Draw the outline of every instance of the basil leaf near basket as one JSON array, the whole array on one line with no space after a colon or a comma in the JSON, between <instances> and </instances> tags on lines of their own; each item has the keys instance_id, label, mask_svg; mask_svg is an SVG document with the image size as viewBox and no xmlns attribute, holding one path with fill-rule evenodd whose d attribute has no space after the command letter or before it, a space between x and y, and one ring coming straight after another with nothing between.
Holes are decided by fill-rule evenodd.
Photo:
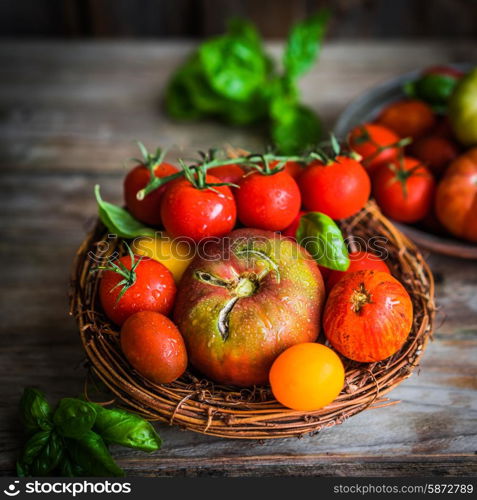
<instances>
[{"instance_id":1,"label":"basil leaf near basket","mask_svg":"<svg viewBox=\"0 0 477 500\"><path fill-rule=\"evenodd\" d=\"M110 409L76 398L62 398L54 411L47 401L43 393L31 387L25 389L20 402L20 414L29 438L17 462L17 473L20 477L56 475L73 477L82 476L110 476L119 477L124 476L124 471L116 464L109 451L108 444L116 444L148 452L156 451L161 448L162 441L150 423L138 416L121 409Z\"/></svg>"},{"instance_id":2,"label":"basil leaf near basket","mask_svg":"<svg viewBox=\"0 0 477 500\"><path fill-rule=\"evenodd\" d=\"M240 19L230 20L226 34L205 41L174 73L166 89L165 100L166 111L172 117L179 120L191 120L213 116L233 125L248 125L261 122L267 123L271 140L278 151L286 154L299 153L309 146L317 143L323 133L318 115L301 103L297 83L299 78L309 70L318 57L330 13L324 9L308 19L294 25L291 30L283 53L282 72L277 72L273 61L266 52L257 30L250 22Z\"/></svg>"}]
</instances>

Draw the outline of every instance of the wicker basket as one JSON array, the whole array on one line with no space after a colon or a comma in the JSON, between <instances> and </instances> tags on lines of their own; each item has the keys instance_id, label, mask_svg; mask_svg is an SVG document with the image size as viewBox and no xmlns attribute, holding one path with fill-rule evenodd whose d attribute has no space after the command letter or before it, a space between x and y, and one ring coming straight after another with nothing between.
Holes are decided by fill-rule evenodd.
<instances>
[{"instance_id":1,"label":"wicker basket","mask_svg":"<svg viewBox=\"0 0 477 500\"><path fill-rule=\"evenodd\" d=\"M395 276L404 284L412 299L414 310L414 320L412 330L406 343L400 351L383 362L367 364L344 360L346 371L345 387L337 399L327 407L311 412L303 412L286 409L274 399L268 387L254 387L242 389L217 385L190 371L171 384L155 385L134 370L124 358L119 347L118 330L103 314L97 300L98 274L89 272L96 263L90 257L89 252L106 259L115 251L124 253L120 239L106 242L107 232L100 222L79 248L73 271L71 291L71 311L78 323L82 342L93 372L114 394L123 405L149 419L177 425L196 432L229 438L264 439L300 436L333 426L364 410L394 404L383 396L412 374L432 333L435 313L434 300L434 285L432 275L422 256L412 243L395 228L381 213L374 203L370 202L359 214L340 223L344 236L360 237L366 240L378 236L386 237L389 256L387 262Z\"/></svg>"}]
</instances>

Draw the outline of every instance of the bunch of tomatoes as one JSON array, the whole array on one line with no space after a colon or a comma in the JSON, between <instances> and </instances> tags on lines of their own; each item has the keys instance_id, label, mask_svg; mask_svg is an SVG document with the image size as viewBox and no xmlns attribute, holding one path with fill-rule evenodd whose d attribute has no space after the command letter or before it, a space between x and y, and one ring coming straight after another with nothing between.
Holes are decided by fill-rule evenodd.
<instances>
[{"instance_id":1,"label":"bunch of tomatoes","mask_svg":"<svg viewBox=\"0 0 477 500\"><path fill-rule=\"evenodd\" d=\"M177 288L181 286L181 278L192 258L185 253L180 259L170 257L180 253L185 240L200 244L208 239L225 237L237 226L282 233L282 237L295 241L301 218L311 212L318 212L334 220L352 217L366 205L371 191L369 164L364 166L359 155L351 150L343 151L333 137L325 149L318 149L302 157L283 157L270 154L252 154L234 158L222 157L209 153L190 165L180 162L181 169L165 161L160 150L150 155L141 144L143 158L127 175L124 181L125 210L113 206L110 218L102 217L105 224L124 213L130 227L145 224L145 229L162 229L169 239L135 239L126 255L99 267L102 271L99 294L104 313L121 328L120 343L125 356L136 370L154 383L170 383L184 373L188 363L187 347L179 330L169 316L173 308ZM389 357L402 347L410 331L413 317L411 300L405 289L391 274L386 262L367 250L349 253L349 267L345 271L322 266L319 260L312 264L320 269L329 295L323 315L323 327L331 348L321 344L307 342L290 347L277 357L270 370L269 379L274 396L287 407L300 410L312 410L326 405L335 399L343 387L345 370L340 355L358 362L375 362Z\"/></svg>"},{"instance_id":2,"label":"bunch of tomatoes","mask_svg":"<svg viewBox=\"0 0 477 500\"><path fill-rule=\"evenodd\" d=\"M373 195L384 214L399 222L408 223L418 223L425 229L438 234L449 234L477 243L477 148L466 150L457 139L446 111L446 101L452 98L452 92L464 74L454 69L445 67L435 67L427 70L414 82L410 82L415 96L392 103L381 111L374 122L361 124L352 129L348 138L350 147L362 156L363 162L372 180Z\"/></svg>"}]
</instances>

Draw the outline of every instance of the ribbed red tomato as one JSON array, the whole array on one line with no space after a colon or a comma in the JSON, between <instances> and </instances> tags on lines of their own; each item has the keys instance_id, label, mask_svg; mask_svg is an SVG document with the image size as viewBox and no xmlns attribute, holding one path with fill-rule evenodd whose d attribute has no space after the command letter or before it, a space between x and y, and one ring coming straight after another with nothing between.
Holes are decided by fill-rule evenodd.
<instances>
[{"instance_id":1,"label":"ribbed red tomato","mask_svg":"<svg viewBox=\"0 0 477 500\"><path fill-rule=\"evenodd\" d=\"M401 283L389 274L372 270L361 270L343 277L334 287L329 294L325 308L323 323L325 334L332 347L348 358L360 362L377 362L385 359L397 352L404 344L411 330L413 319L413 307L409 295Z\"/></svg>"},{"instance_id":2,"label":"ribbed red tomato","mask_svg":"<svg viewBox=\"0 0 477 500\"><path fill-rule=\"evenodd\" d=\"M230 188L226 186L214 186L201 188L195 187L188 179L182 178L168 184L161 203L161 216L165 229L171 237L186 237L198 242L204 238L226 236L233 228L236 221L236 204ZM221 183L221 180L208 174L204 179L207 184Z\"/></svg>"},{"instance_id":3,"label":"ribbed red tomato","mask_svg":"<svg viewBox=\"0 0 477 500\"><path fill-rule=\"evenodd\" d=\"M334 219L340 219L352 216L364 207L369 198L371 186L369 177L363 166L354 159L344 156L338 156L327 164L315 160L303 171L298 180L304 206L309 210L321 212Z\"/></svg>"},{"instance_id":4,"label":"ribbed red tomato","mask_svg":"<svg viewBox=\"0 0 477 500\"><path fill-rule=\"evenodd\" d=\"M157 226L161 225L160 204L166 185L162 186L148 194L143 200L138 200L136 196L139 191L146 187L150 179L150 174L148 168L143 165L138 165L131 170L127 175L124 181L124 195L126 207L135 218L148 225ZM154 175L159 178L167 177L177 172L176 168L168 163L162 162L154 167Z\"/></svg>"},{"instance_id":5,"label":"ribbed red tomato","mask_svg":"<svg viewBox=\"0 0 477 500\"><path fill-rule=\"evenodd\" d=\"M378 165L395 159L398 155L399 149L396 145L400 139L396 133L388 128L378 124L366 123L353 128L348 137L348 142L352 150L362 156L362 163L369 171L373 171Z\"/></svg>"},{"instance_id":6,"label":"ribbed red tomato","mask_svg":"<svg viewBox=\"0 0 477 500\"><path fill-rule=\"evenodd\" d=\"M370 252L362 251L357 251L349 253L350 264L347 270L345 271L332 270L329 274L326 280L326 287L328 291L332 289L336 283L342 279L345 276L349 274L360 270L371 269L378 271L390 273L390 271L386 263L376 255Z\"/></svg>"},{"instance_id":7,"label":"ribbed red tomato","mask_svg":"<svg viewBox=\"0 0 477 500\"><path fill-rule=\"evenodd\" d=\"M416 159L411 157L404 157L404 160L380 166L373 176L373 191L377 202L384 214L400 222L412 223L420 220L430 213L435 191L435 181L429 170Z\"/></svg>"},{"instance_id":8,"label":"ribbed red tomato","mask_svg":"<svg viewBox=\"0 0 477 500\"><path fill-rule=\"evenodd\" d=\"M240 188L236 193L236 197L238 217L244 226L275 231L283 230L292 223L300 210L301 200L300 191L295 181L287 172L283 170L273 174L263 174L259 172L255 172L243 178L240 183Z\"/></svg>"},{"instance_id":9,"label":"ribbed red tomato","mask_svg":"<svg viewBox=\"0 0 477 500\"><path fill-rule=\"evenodd\" d=\"M121 258L110 264L103 273L99 287L99 296L104 312L115 323L121 326L128 317L137 312L146 310L158 312L164 314L169 314L173 306L176 290L175 282L171 273L164 265L155 260L146 257L134 256L134 260L128 255Z\"/></svg>"}]
</instances>

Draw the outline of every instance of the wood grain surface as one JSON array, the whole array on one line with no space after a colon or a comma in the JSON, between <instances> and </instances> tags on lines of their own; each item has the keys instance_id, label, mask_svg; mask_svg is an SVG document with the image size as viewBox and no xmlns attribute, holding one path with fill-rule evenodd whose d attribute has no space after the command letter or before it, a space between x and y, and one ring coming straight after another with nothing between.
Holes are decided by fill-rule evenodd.
<instances>
[{"instance_id":1,"label":"wood grain surface","mask_svg":"<svg viewBox=\"0 0 477 500\"><path fill-rule=\"evenodd\" d=\"M170 121L161 113L160 97L168 75L189 51L191 45L179 42L172 44L145 42L97 43L9 42L0 44L0 250L2 263L0 285L0 364L2 385L0 403L0 475L11 475L22 438L16 408L23 386L36 385L45 391L52 400L81 393L85 375L84 359L74 321L68 316L67 287L71 262L76 249L95 217L92 187L100 182L104 199L119 202L126 159L136 154L133 139L140 139L148 145L176 146L172 154L189 154L197 149L229 144L257 149L264 143L259 131L230 128L217 123L179 124ZM436 276L439 316L437 331L423 358L420 369L389 396L400 404L363 413L338 426L311 437L264 442L242 442L204 436L162 425L157 427L164 440L163 450L152 455L114 448L119 463L131 475L331 475L335 476L446 475L477 474L477 261L464 261L434 254L427 258ZM302 81L304 100L322 114L329 126L342 108L363 90L389 77L428 64L477 60L476 43L435 42L328 43L318 66Z\"/></svg>"}]
</instances>

